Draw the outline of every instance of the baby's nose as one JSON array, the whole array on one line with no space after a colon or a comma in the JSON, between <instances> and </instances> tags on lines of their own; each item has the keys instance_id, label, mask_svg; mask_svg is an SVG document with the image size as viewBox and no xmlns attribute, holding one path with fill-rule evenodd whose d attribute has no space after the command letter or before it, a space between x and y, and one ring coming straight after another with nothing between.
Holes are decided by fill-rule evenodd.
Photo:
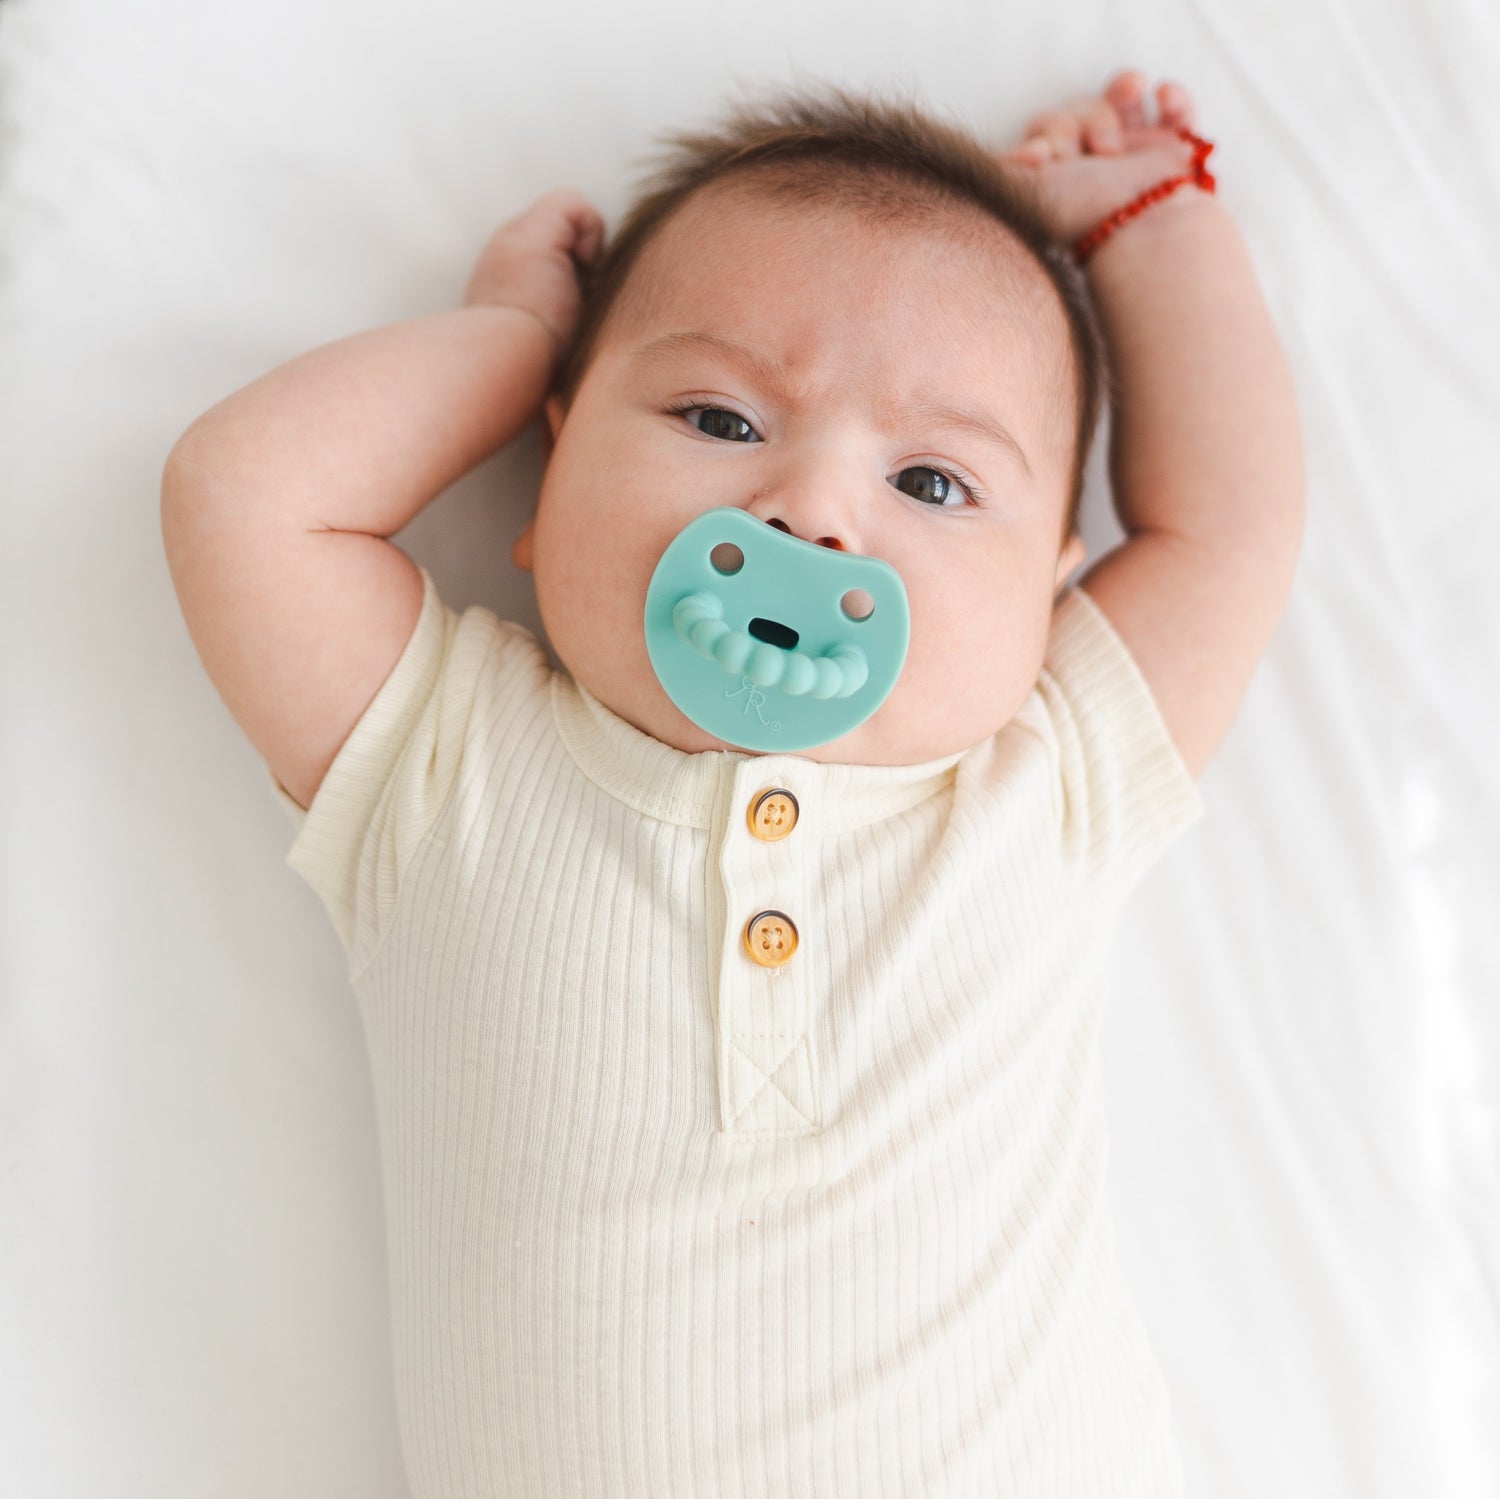
<instances>
[{"instance_id":1,"label":"baby's nose","mask_svg":"<svg viewBox=\"0 0 1500 1499\"><path fill-rule=\"evenodd\" d=\"M837 550L844 550L848 549L839 538L828 536L816 538L799 536L799 539L814 540L817 544ZM790 535L799 535L783 521L778 518L769 518L767 523Z\"/></svg>"}]
</instances>

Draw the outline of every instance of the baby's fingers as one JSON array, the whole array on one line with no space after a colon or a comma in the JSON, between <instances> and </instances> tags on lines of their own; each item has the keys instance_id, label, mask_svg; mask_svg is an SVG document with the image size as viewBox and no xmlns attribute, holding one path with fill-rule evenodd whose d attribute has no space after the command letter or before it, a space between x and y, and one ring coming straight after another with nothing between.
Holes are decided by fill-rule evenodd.
<instances>
[{"instance_id":1,"label":"baby's fingers","mask_svg":"<svg viewBox=\"0 0 1500 1499\"><path fill-rule=\"evenodd\" d=\"M574 252L578 259L586 264L591 263L597 255L603 241L605 230L604 221L598 213L592 210L579 224Z\"/></svg>"},{"instance_id":2,"label":"baby's fingers","mask_svg":"<svg viewBox=\"0 0 1500 1499\"><path fill-rule=\"evenodd\" d=\"M1167 81L1159 85L1157 91L1161 125L1174 128L1180 126L1192 130L1196 116L1196 105L1184 86L1173 81Z\"/></svg>"},{"instance_id":3,"label":"baby's fingers","mask_svg":"<svg viewBox=\"0 0 1500 1499\"><path fill-rule=\"evenodd\" d=\"M562 250L586 259L597 249L603 235L604 224L601 216L581 193L571 188L560 188L543 195L507 226L514 236L538 251Z\"/></svg>"},{"instance_id":4,"label":"baby's fingers","mask_svg":"<svg viewBox=\"0 0 1500 1499\"><path fill-rule=\"evenodd\" d=\"M1089 148L1097 152L1122 150L1124 133L1152 129L1145 106L1148 79L1140 70L1127 70L1110 79L1100 99L1083 102L1083 134ZM1169 80L1159 84L1155 92L1158 108L1158 125L1164 129L1195 128L1196 106L1187 89L1179 83Z\"/></svg>"},{"instance_id":5,"label":"baby's fingers","mask_svg":"<svg viewBox=\"0 0 1500 1499\"><path fill-rule=\"evenodd\" d=\"M1078 114L1067 109L1053 109L1040 112L1024 127L1022 153L1044 149L1033 145L1036 141L1046 142L1045 154L1056 160L1076 155L1080 152L1082 123Z\"/></svg>"},{"instance_id":6,"label":"baby's fingers","mask_svg":"<svg viewBox=\"0 0 1500 1499\"><path fill-rule=\"evenodd\" d=\"M1119 152L1123 147L1123 143L1120 120L1114 108L1107 99L1101 98L1087 102L1082 115L1083 134L1089 148L1095 152L1108 153Z\"/></svg>"},{"instance_id":7,"label":"baby's fingers","mask_svg":"<svg viewBox=\"0 0 1500 1499\"><path fill-rule=\"evenodd\" d=\"M605 227L602 216L582 195L565 189L560 205L563 209L570 234L563 244L577 260L585 264L589 263L597 253L604 237Z\"/></svg>"},{"instance_id":8,"label":"baby's fingers","mask_svg":"<svg viewBox=\"0 0 1500 1499\"><path fill-rule=\"evenodd\" d=\"M1147 75L1140 70L1130 69L1115 75L1105 87L1103 98L1113 107L1126 131L1149 129L1152 125L1146 106L1149 91ZM1156 85L1155 98L1158 108L1158 125L1171 130L1179 126L1195 129L1196 106L1188 90L1179 83L1169 80Z\"/></svg>"},{"instance_id":9,"label":"baby's fingers","mask_svg":"<svg viewBox=\"0 0 1500 1499\"><path fill-rule=\"evenodd\" d=\"M1107 97L1080 98L1067 108L1044 111L1033 118L1024 131L1025 139L1021 151L1023 156L1061 159L1079 155L1082 150L1112 154L1124 149L1120 115ZM1037 141L1047 142L1045 147L1033 145Z\"/></svg>"},{"instance_id":10,"label":"baby's fingers","mask_svg":"<svg viewBox=\"0 0 1500 1499\"><path fill-rule=\"evenodd\" d=\"M1138 130L1148 128L1150 124L1144 104L1148 81L1146 75L1139 70L1131 69L1115 75L1106 86L1103 96L1114 108L1125 130Z\"/></svg>"}]
</instances>

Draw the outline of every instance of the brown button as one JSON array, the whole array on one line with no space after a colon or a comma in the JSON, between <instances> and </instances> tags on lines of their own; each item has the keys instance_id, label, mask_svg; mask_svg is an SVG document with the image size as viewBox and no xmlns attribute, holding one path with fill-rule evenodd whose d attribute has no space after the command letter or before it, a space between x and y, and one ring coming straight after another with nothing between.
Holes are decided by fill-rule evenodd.
<instances>
[{"instance_id":1,"label":"brown button","mask_svg":"<svg viewBox=\"0 0 1500 1499\"><path fill-rule=\"evenodd\" d=\"M786 788L771 788L758 794L747 807L747 819L751 832L764 841L777 841L786 837L797 824L799 813L798 804L794 795Z\"/></svg>"},{"instance_id":2,"label":"brown button","mask_svg":"<svg viewBox=\"0 0 1500 1499\"><path fill-rule=\"evenodd\" d=\"M744 942L750 957L761 966L778 967L788 961L797 949L798 943L797 929L788 916L779 910L765 910L756 914L747 924L744 930Z\"/></svg>"}]
</instances>

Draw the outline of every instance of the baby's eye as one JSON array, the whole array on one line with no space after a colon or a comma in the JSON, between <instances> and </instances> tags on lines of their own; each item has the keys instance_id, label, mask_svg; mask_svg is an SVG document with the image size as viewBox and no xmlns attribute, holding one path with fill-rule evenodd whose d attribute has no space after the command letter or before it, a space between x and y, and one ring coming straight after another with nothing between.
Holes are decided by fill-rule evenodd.
<instances>
[{"instance_id":1,"label":"baby's eye","mask_svg":"<svg viewBox=\"0 0 1500 1499\"><path fill-rule=\"evenodd\" d=\"M733 411L709 406L689 406L676 408L690 423L707 435L730 441L760 441L750 423ZM699 421L700 416L705 420Z\"/></svg>"},{"instance_id":2,"label":"baby's eye","mask_svg":"<svg viewBox=\"0 0 1500 1499\"><path fill-rule=\"evenodd\" d=\"M892 482L899 489L913 498L941 506L950 498L957 482L942 470L925 466L913 466L902 470Z\"/></svg>"},{"instance_id":3,"label":"baby's eye","mask_svg":"<svg viewBox=\"0 0 1500 1499\"><path fill-rule=\"evenodd\" d=\"M970 478L928 465L913 465L902 470L891 483L909 496L937 508L962 508L965 504L979 506L984 494ZM707 405L696 405L687 401L667 407L669 411L684 418L697 430L716 439L734 442L758 443L762 441L749 421L733 410Z\"/></svg>"}]
</instances>

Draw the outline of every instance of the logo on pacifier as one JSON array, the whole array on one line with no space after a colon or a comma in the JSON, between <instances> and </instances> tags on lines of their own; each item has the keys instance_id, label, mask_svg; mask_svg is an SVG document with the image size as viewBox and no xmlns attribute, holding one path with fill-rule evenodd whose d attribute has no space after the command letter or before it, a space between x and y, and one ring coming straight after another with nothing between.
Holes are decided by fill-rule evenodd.
<instances>
[{"instance_id":1,"label":"logo on pacifier","mask_svg":"<svg viewBox=\"0 0 1500 1499\"><path fill-rule=\"evenodd\" d=\"M683 528L662 553L648 588L644 619L649 659L668 696L689 719L727 743L757 750L806 748L842 737L871 715L886 699L905 661L909 635L909 609L900 575L885 562L807 543L730 506L705 512ZM851 594L874 601L863 611L846 606ZM727 674L737 685L725 688Z\"/></svg>"},{"instance_id":2,"label":"logo on pacifier","mask_svg":"<svg viewBox=\"0 0 1500 1499\"><path fill-rule=\"evenodd\" d=\"M780 721L768 721L760 710L767 700L760 688L747 677L741 677L741 687L725 692L725 697L731 699L739 696L742 692L746 694L743 710L746 714L754 709L761 723L774 732L779 732L782 726Z\"/></svg>"}]
</instances>

